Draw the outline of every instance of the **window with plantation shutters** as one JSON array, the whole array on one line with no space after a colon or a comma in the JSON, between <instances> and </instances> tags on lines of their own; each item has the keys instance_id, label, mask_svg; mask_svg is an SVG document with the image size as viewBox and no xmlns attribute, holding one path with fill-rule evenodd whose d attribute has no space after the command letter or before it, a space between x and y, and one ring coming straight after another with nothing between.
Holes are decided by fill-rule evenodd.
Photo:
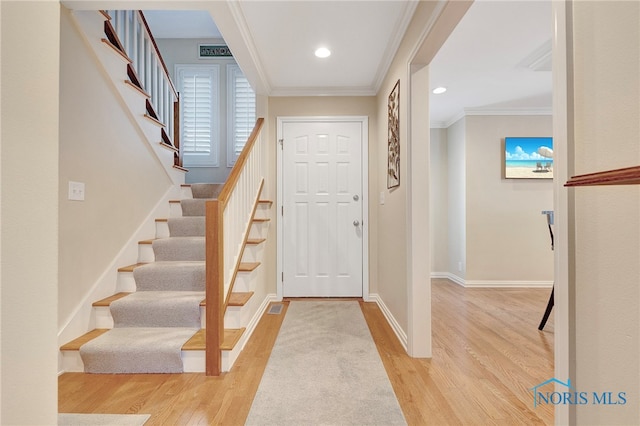
<instances>
[{"instance_id":1,"label":"window with plantation shutters","mask_svg":"<svg viewBox=\"0 0 640 426\"><path fill-rule=\"evenodd\" d=\"M227 64L227 97L228 121L227 132L228 136L227 159L227 164L230 168L235 163L252 131L256 121L256 101L255 94L248 81L238 66L233 64Z\"/></svg>"},{"instance_id":2,"label":"window with plantation shutters","mask_svg":"<svg viewBox=\"0 0 640 426\"><path fill-rule=\"evenodd\" d=\"M180 96L181 118L180 122L181 140L181 148L183 152L184 166L192 166L217 167L219 163L218 153L219 149L219 65L213 65L198 66L192 65L184 66L176 65L176 72Z\"/></svg>"}]
</instances>

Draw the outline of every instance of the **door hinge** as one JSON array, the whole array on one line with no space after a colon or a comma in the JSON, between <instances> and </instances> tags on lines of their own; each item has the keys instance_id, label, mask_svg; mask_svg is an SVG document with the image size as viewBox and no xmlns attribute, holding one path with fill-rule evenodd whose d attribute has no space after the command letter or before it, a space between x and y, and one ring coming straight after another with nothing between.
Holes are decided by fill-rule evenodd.
<instances>
[{"instance_id":1,"label":"door hinge","mask_svg":"<svg viewBox=\"0 0 640 426\"><path fill-rule=\"evenodd\" d=\"M279 139L279 143L282 150L283 147L283 139Z\"/></svg>"},{"instance_id":2,"label":"door hinge","mask_svg":"<svg viewBox=\"0 0 640 426\"><path fill-rule=\"evenodd\" d=\"M282 272L281 275L281 282L284 283L284 272Z\"/></svg>"},{"instance_id":3,"label":"door hinge","mask_svg":"<svg viewBox=\"0 0 640 426\"><path fill-rule=\"evenodd\" d=\"M285 215L284 214L284 208L285 207L281 206L281 216Z\"/></svg>"}]
</instances>

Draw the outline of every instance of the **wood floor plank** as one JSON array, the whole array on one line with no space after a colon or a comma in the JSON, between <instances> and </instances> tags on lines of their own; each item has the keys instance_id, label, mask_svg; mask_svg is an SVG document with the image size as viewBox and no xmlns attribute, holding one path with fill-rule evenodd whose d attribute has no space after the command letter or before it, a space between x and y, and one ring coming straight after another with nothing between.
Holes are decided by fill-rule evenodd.
<instances>
[{"instance_id":1,"label":"wood floor plank","mask_svg":"<svg viewBox=\"0 0 640 426\"><path fill-rule=\"evenodd\" d=\"M360 301L361 307L392 385L407 421L411 425L512 424L554 424L553 407L548 405L533 407L530 388L553 376L553 316L542 333L536 329L550 293L544 289L467 289L445 280L433 280L432 293L433 359L416 359L409 357L376 304ZM207 377L203 374L99 375L76 373L62 374L59 379L59 412L116 413L141 413L152 414L146 425L244 424L290 301L284 301L285 307L280 315L264 315L231 371L219 377Z\"/></svg>"}]
</instances>

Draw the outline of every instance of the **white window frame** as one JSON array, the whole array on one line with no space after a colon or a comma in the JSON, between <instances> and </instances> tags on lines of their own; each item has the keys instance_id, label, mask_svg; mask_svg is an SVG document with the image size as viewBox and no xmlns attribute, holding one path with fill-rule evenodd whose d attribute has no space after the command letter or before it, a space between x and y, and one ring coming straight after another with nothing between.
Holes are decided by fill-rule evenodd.
<instances>
[{"instance_id":1,"label":"white window frame","mask_svg":"<svg viewBox=\"0 0 640 426\"><path fill-rule=\"evenodd\" d=\"M217 64L175 64L175 74L181 98L180 105L180 129L181 147L184 167L219 167L219 156L221 136L220 119L220 66ZM209 154L201 154L184 151L184 133L185 127L183 118L184 114L183 110L184 106L183 75L184 72L196 72L202 74L209 74L212 80L211 118L210 116L211 145Z\"/></svg>"},{"instance_id":2,"label":"white window frame","mask_svg":"<svg viewBox=\"0 0 640 426\"><path fill-rule=\"evenodd\" d=\"M227 64L226 70L227 90L227 166L232 167L235 163L239 155L235 153L237 135L236 132L236 116L235 112L236 106L236 98L235 87L236 78L241 77L246 79L240 68L237 64ZM253 118L252 122L247 124L249 127L246 137L243 138L245 143L255 124L256 118L255 91L254 93L254 103Z\"/></svg>"}]
</instances>

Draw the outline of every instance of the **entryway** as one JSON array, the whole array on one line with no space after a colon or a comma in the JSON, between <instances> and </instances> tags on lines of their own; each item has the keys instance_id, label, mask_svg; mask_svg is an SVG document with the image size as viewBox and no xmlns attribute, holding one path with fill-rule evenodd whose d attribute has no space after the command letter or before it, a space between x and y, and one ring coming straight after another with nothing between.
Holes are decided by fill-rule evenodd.
<instances>
[{"instance_id":1,"label":"entryway","mask_svg":"<svg viewBox=\"0 0 640 426\"><path fill-rule=\"evenodd\" d=\"M366 258L368 228L367 205L367 160L368 119L364 117L280 117L278 121L277 133L278 143L278 260L279 276L278 297L362 297L368 294Z\"/></svg>"}]
</instances>

